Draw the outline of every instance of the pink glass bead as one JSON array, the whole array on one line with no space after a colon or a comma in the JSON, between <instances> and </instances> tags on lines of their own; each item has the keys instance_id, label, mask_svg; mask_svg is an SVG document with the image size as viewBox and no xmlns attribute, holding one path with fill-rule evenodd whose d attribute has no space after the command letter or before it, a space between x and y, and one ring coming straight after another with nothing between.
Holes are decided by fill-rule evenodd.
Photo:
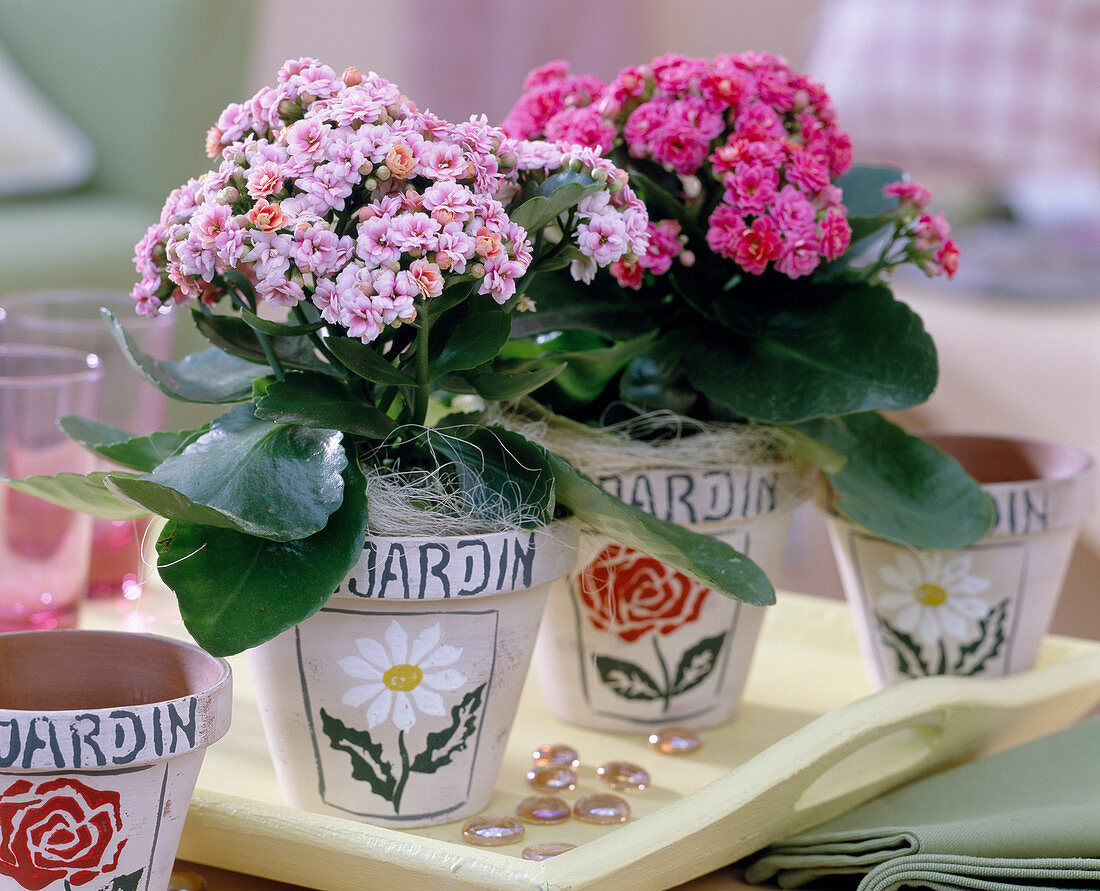
<instances>
[{"instance_id":1,"label":"pink glass bead","mask_svg":"<svg viewBox=\"0 0 1100 891\"><path fill-rule=\"evenodd\" d=\"M534 795L523 799L516 805L516 815L528 822L547 824L554 824L567 820L571 812L568 803L560 797L549 795Z\"/></svg>"},{"instance_id":2,"label":"pink glass bead","mask_svg":"<svg viewBox=\"0 0 1100 891\"><path fill-rule=\"evenodd\" d=\"M548 744L539 747L532 754L532 760L536 766L557 765L568 767L575 770L580 766L579 754L575 748L566 744Z\"/></svg>"},{"instance_id":3,"label":"pink glass bead","mask_svg":"<svg viewBox=\"0 0 1100 891\"><path fill-rule=\"evenodd\" d=\"M524 848L521 857L526 860L537 861L545 860L556 856L570 850L576 848L576 845L565 843L539 843Z\"/></svg>"},{"instance_id":4,"label":"pink glass bead","mask_svg":"<svg viewBox=\"0 0 1100 891\"><path fill-rule=\"evenodd\" d=\"M690 754L700 749L703 743L699 733L689 728L677 726L670 726L651 733L648 738L648 745L653 748L665 754Z\"/></svg>"},{"instance_id":5,"label":"pink glass bead","mask_svg":"<svg viewBox=\"0 0 1100 891\"><path fill-rule=\"evenodd\" d=\"M534 767L527 771L525 777L527 784L536 789L547 791L575 791L577 784L577 775L573 769L559 765L548 764L548 765Z\"/></svg>"},{"instance_id":6,"label":"pink glass bead","mask_svg":"<svg viewBox=\"0 0 1100 891\"><path fill-rule=\"evenodd\" d=\"M629 819L630 813L630 806L625 800L618 796L604 793L583 796L575 802L573 811L575 817L583 822L604 825L623 823Z\"/></svg>"},{"instance_id":7,"label":"pink glass bead","mask_svg":"<svg viewBox=\"0 0 1100 891\"><path fill-rule=\"evenodd\" d=\"M643 768L630 762L622 761L612 761L604 764L596 769L597 776L613 790L639 792L644 791L649 785L651 781L650 774Z\"/></svg>"},{"instance_id":8,"label":"pink glass bead","mask_svg":"<svg viewBox=\"0 0 1100 891\"><path fill-rule=\"evenodd\" d=\"M463 824L462 831L463 839L472 844L482 846L497 846L517 843L523 840L525 833L524 825L513 817L502 815L481 815L468 820Z\"/></svg>"}]
</instances>

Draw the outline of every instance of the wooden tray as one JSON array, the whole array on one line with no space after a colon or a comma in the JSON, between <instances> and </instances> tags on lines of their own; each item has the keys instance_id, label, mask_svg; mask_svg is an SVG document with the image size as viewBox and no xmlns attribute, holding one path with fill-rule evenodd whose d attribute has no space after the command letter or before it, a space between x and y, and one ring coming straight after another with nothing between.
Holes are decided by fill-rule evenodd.
<instances>
[{"instance_id":1,"label":"wooden tray","mask_svg":"<svg viewBox=\"0 0 1100 891\"><path fill-rule=\"evenodd\" d=\"M1100 643L1061 637L1047 638L1036 669L1004 679L933 678L910 682L870 695L845 604L821 598L782 593L766 619L741 709L730 723L703 733L704 749L690 756L665 756L649 749L641 735L600 733L566 725L550 717L534 677L530 678L488 813L510 813L529 790L522 781L533 749L545 743L567 742L578 748L583 762L576 796L602 790L594 769L608 759L630 760L649 769L654 782L648 791L628 796L634 814L628 823L613 829L571 821L555 826L529 826L524 843L485 850L461 842L461 822L420 830L396 831L295 810L282 805L265 744L245 660L236 656L233 729L208 751L179 850L180 858L329 891L358 891L364 887L504 889L663 889L715 870L792 833L817 824L899 784L951 764L1031 739L1074 723L1100 701ZM544 862L524 861L519 855L526 843L565 841L580 847ZM114 620L99 609L85 624L110 624Z\"/></svg>"}]
</instances>

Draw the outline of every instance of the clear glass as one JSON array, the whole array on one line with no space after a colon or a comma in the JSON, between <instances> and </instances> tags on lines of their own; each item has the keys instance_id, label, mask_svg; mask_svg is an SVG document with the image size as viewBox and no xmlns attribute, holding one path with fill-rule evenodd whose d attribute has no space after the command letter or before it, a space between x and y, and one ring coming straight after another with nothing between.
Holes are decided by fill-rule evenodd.
<instances>
[{"instance_id":1,"label":"clear glass","mask_svg":"<svg viewBox=\"0 0 1100 891\"><path fill-rule=\"evenodd\" d=\"M98 409L104 375L98 356L74 349L38 345L0 344L0 476L16 479L61 472L90 473L95 457L68 438L57 426L57 418L70 414L93 415ZM91 546L92 521L89 515L72 512L4 485L0 490L0 631L75 627L80 604L86 593Z\"/></svg>"},{"instance_id":2,"label":"clear glass","mask_svg":"<svg viewBox=\"0 0 1100 891\"><path fill-rule=\"evenodd\" d=\"M175 315L141 316L135 312L133 299L124 291L92 289L30 291L0 296L0 341L62 345L95 353L101 358L105 374L103 396L97 419L135 434L147 434L165 427L168 406L167 397L149 383L133 368L114 339L100 308L107 308L119 318L124 329L144 352L163 360L171 358ZM93 523L93 542L88 594L91 598L122 597L133 602L139 599L148 573L141 556L149 520L113 521L96 519ZM101 458L94 470L118 469Z\"/></svg>"}]
</instances>

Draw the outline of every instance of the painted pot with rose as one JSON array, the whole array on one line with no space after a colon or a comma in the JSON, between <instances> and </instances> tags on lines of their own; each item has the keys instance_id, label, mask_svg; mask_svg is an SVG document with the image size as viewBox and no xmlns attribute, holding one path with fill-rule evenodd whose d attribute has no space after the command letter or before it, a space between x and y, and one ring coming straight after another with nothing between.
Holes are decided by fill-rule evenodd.
<instances>
[{"instance_id":1,"label":"painted pot with rose","mask_svg":"<svg viewBox=\"0 0 1100 891\"><path fill-rule=\"evenodd\" d=\"M573 573L555 584L535 653L536 671L551 710L561 720L606 731L632 731L668 723L707 728L731 719L739 704L765 608L726 597L655 559L604 536L594 533L582 535ZM657 467L592 475L595 481L617 497L653 515L712 536L732 546L769 574L780 567L793 510L812 492L813 471L792 461L690 468Z\"/></svg>"},{"instance_id":2,"label":"painted pot with rose","mask_svg":"<svg viewBox=\"0 0 1100 891\"><path fill-rule=\"evenodd\" d=\"M0 888L18 891L158 891L167 887L185 817L206 747L226 733L230 722L231 678L228 664L186 643L148 635L77 630L0 633Z\"/></svg>"},{"instance_id":3,"label":"painted pot with rose","mask_svg":"<svg viewBox=\"0 0 1100 891\"><path fill-rule=\"evenodd\" d=\"M292 807L404 829L455 820L483 810L491 796L527 672L551 582L573 568L577 531L566 523L541 528L461 537L368 537L361 560L318 613L248 654L269 747L284 798Z\"/></svg>"},{"instance_id":4,"label":"painted pot with rose","mask_svg":"<svg viewBox=\"0 0 1100 891\"><path fill-rule=\"evenodd\" d=\"M913 548L885 540L831 512L828 519L830 537L847 598L851 606L865 666L873 685L880 688L910 678L934 675L997 676L1026 670L1034 664L1044 634L1049 628L1081 526L1095 508L1096 470L1094 458L1074 446L1048 441L960 434L927 435L926 439L956 459L978 482L995 507L995 519L990 531L970 547L954 549Z\"/></svg>"}]
</instances>

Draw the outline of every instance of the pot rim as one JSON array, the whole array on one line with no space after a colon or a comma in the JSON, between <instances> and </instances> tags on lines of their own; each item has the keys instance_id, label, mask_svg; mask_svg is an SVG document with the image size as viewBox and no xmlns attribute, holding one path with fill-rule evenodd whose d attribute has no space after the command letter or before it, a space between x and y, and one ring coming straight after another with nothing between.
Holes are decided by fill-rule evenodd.
<instances>
[{"instance_id":1,"label":"pot rim","mask_svg":"<svg viewBox=\"0 0 1100 891\"><path fill-rule=\"evenodd\" d=\"M1002 451L1007 447L1014 449L1019 457L1037 463L1045 459L1056 459L1060 462L1058 467L1048 474L1023 475L1018 479L979 482L983 488L1002 487L1063 481L1085 477L1096 470L1096 460L1089 452L1073 444L1045 438L949 431L928 431L916 435L953 457L973 476L979 477L946 446L979 445L987 449L995 448Z\"/></svg>"}]
</instances>

